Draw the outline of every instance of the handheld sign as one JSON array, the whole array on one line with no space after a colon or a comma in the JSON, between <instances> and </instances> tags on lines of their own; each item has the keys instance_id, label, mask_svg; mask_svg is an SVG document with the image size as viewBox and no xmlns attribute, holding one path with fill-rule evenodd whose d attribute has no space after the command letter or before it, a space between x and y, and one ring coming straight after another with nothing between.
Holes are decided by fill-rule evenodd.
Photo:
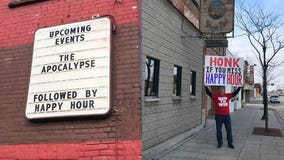
<instances>
[{"instance_id":1,"label":"handheld sign","mask_svg":"<svg viewBox=\"0 0 284 160\"><path fill-rule=\"evenodd\" d=\"M243 58L238 57L231 58L233 57L215 56L205 56L204 78L204 83L205 85L218 86L228 86L226 85L233 86L242 86L243 84Z\"/></svg>"}]
</instances>

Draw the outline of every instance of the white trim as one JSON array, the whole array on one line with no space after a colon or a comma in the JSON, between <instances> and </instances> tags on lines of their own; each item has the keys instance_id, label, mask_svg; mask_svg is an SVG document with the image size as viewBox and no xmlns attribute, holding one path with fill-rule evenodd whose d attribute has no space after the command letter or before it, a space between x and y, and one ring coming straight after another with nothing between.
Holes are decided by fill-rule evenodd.
<instances>
[{"instance_id":1,"label":"white trim","mask_svg":"<svg viewBox=\"0 0 284 160\"><path fill-rule=\"evenodd\" d=\"M144 97L144 102L158 102L159 100L159 98L158 97L148 96L146 97Z\"/></svg>"}]
</instances>

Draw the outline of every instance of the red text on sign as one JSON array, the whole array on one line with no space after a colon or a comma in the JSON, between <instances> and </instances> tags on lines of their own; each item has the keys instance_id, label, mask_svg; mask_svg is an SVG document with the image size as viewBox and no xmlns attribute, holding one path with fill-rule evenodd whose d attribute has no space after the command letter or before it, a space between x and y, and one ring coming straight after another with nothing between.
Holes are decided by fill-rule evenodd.
<instances>
[{"instance_id":1,"label":"red text on sign","mask_svg":"<svg viewBox=\"0 0 284 160\"><path fill-rule=\"evenodd\" d=\"M238 65L240 59L238 58L221 57L210 57L210 66L216 66L231 67L239 67L239 63Z\"/></svg>"},{"instance_id":2,"label":"red text on sign","mask_svg":"<svg viewBox=\"0 0 284 160\"><path fill-rule=\"evenodd\" d=\"M234 74L227 74L227 84L230 85L234 85L238 86L242 85L242 75Z\"/></svg>"}]
</instances>

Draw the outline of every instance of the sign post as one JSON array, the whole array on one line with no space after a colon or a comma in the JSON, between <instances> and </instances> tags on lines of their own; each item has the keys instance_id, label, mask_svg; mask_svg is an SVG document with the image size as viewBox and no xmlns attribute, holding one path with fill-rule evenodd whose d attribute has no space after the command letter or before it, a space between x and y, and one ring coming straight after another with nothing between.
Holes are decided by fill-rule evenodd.
<instances>
[{"instance_id":1,"label":"sign post","mask_svg":"<svg viewBox=\"0 0 284 160\"><path fill-rule=\"evenodd\" d=\"M200 31L203 33L215 34L226 33L233 31L234 21L234 0L201 0L200 17Z\"/></svg>"},{"instance_id":2,"label":"sign post","mask_svg":"<svg viewBox=\"0 0 284 160\"><path fill-rule=\"evenodd\" d=\"M108 113L110 109L110 62L111 40L111 20L106 17L97 19L62 25L47 28L43 28L36 31L34 41L33 57L28 95L26 107L26 116L28 119L49 118L77 116L103 115Z\"/></svg>"}]
</instances>

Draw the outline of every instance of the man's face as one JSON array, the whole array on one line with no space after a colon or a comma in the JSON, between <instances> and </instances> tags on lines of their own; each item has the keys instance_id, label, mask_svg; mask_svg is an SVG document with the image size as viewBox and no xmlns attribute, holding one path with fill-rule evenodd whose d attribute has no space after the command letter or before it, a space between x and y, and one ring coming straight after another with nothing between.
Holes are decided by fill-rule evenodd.
<instances>
[{"instance_id":1,"label":"man's face","mask_svg":"<svg viewBox=\"0 0 284 160\"><path fill-rule=\"evenodd\" d=\"M225 89L222 85L222 87L219 87L219 94L225 94Z\"/></svg>"}]
</instances>

